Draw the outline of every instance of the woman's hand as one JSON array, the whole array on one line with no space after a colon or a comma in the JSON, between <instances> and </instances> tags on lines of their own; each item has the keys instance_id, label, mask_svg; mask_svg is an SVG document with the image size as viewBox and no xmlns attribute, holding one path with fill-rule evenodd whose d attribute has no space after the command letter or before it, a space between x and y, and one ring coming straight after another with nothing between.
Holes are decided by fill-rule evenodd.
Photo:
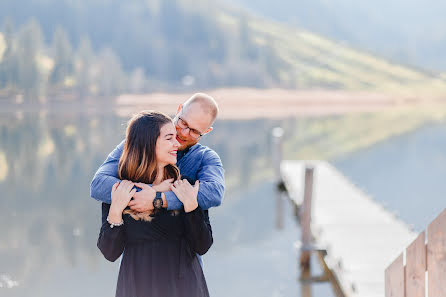
<instances>
[{"instance_id":1,"label":"woman's hand","mask_svg":"<svg viewBox=\"0 0 446 297\"><path fill-rule=\"evenodd\" d=\"M172 177L171 179L167 179L162 182L161 183L157 185L153 185L152 188L157 192L165 192L170 191L170 188L173 183L174 179Z\"/></svg>"},{"instance_id":2,"label":"woman's hand","mask_svg":"<svg viewBox=\"0 0 446 297\"><path fill-rule=\"evenodd\" d=\"M135 193L137 189L133 189L134 183L128 180L124 180L120 183L118 182L113 185L111 195L111 199L112 201L109 212L109 220L114 223L119 223L122 219L122 213Z\"/></svg>"},{"instance_id":3,"label":"woman's hand","mask_svg":"<svg viewBox=\"0 0 446 297\"><path fill-rule=\"evenodd\" d=\"M178 199L182 202L184 206L185 212L190 212L194 210L198 207L197 197L199 188L199 180L196 181L194 186L190 185L189 181L185 180L179 180L175 181L171 187L171 189L176 195Z\"/></svg>"}]
</instances>

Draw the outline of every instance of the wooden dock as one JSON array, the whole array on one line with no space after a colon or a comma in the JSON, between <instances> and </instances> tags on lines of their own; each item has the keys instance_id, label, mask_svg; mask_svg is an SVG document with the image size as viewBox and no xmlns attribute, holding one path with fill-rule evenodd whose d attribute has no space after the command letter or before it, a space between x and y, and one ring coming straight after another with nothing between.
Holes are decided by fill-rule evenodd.
<instances>
[{"instance_id":1,"label":"wooden dock","mask_svg":"<svg viewBox=\"0 0 446 297\"><path fill-rule=\"evenodd\" d=\"M425 297L429 296L436 297L446 297L446 230L446 209L444 209L428 226L426 231L422 231L414 241L393 261L385 271L386 289L385 297Z\"/></svg>"},{"instance_id":2,"label":"wooden dock","mask_svg":"<svg viewBox=\"0 0 446 297\"><path fill-rule=\"evenodd\" d=\"M323 260L343 293L336 295L350 297L381 297L385 295L385 282L384 271L403 250L410 243L415 239L416 235L408 226L378 203L361 191L329 163L322 161L281 161L281 176L291 200L302 210L306 168L314 168L311 204L311 222L309 226L312 237L312 245L322 247L326 252Z\"/></svg>"}]
</instances>

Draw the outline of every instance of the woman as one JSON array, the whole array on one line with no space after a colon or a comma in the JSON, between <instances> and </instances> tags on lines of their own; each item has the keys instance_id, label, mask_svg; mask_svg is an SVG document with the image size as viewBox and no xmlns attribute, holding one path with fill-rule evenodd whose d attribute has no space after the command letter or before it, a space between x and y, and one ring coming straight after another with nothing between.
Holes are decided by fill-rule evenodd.
<instances>
[{"instance_id":1,"label":"woman","mask_svg":"<svg viewBox=\"0 0 446 297\"><path fill-rule=\"evenodd\" d=\"M175 166L177 149L179 145L176 139L176 130L170 118L160 112L147 111L136 114L130 121L127 128L125 146L119 162L118 173L123 182L113 185L111 196L112 200L111 205L102 204L102 225L98 241L98 247L108 261L114 261L124 252L121 263L116 292L116 297L144 297L209 296L208 290L201 266L196 254L205 254L212 244L212 232L207 212L201 210L197 202L198 180L193 187L187 180L180 180L179 169ZM155 187L165 187L169 179L175 180L171 188L185 207L183 211L169 211L162 209L150 214L140 214L132 212L127 206L136 190L133 186L139 183L151 184Z\"/></svg>"}]
</instances>

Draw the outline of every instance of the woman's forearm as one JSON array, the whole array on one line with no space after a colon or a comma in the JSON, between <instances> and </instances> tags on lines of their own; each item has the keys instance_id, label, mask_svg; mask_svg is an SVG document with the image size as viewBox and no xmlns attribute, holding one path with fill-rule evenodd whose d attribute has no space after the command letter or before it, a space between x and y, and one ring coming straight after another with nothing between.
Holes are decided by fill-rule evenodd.
<instances>
[{"instance_id":1,"label":"woman's forearm","mask_svg":"<svg viewBox=\"0 0 446 297\"><path fill-rule=\"evenodd\" d=\"M119 224L122 220L122 211L119 210L114 208L113 204L112 204L109 211L108 216L108 221L112 223Z\"/></svg>"},{"instance_id":2,"label":"woman's forearm","mask_svg":"<svg viewBox=\"0 0 446 297\"><path fill-rule=\"evenodd\" d=\"M125 227L124 225L112 227L107 220L107 218L110 214L110 205L103 202L102 207L102 224L100 232L97 243L97 246L106 259L113 262L120 257L124 250L126 245L126 240ZM121 221L122 219L122 213L121 215ZM111 222L115 223L114 221Z\"/></svg>"},{"instance_id":3,"label":"woman's forearm","mask_svg":"<svg viewBox=\"0 0 446 297\"><path fill-rule=\"evenodd\" d=\"M186 201L184 203L184 209L186 213L192 212L193 211L199 206L197 200L195 199L196 200L190 199L192 200Z\"/></svg>"}]
</instances>

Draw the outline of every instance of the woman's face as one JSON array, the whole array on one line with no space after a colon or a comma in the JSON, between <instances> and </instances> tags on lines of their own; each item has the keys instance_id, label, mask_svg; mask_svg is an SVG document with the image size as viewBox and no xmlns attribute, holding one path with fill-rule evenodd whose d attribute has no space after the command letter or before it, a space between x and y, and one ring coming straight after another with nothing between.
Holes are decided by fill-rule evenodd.
<instances>
[{"instance_id":1,"label":"woman's face","mask_svg":"<svg viewBox=\"0 0 446 297\"><path fill-rule=\"evenodd\" d=\"M160 130L160 134L158 138L156 143L156 147L155 152L158 165L164 166L170 164L176 164L177 160L177 150L180 145L176 138L177 134L174 124L171 122L162 126Z\"/></svg>"}]
</instances>

